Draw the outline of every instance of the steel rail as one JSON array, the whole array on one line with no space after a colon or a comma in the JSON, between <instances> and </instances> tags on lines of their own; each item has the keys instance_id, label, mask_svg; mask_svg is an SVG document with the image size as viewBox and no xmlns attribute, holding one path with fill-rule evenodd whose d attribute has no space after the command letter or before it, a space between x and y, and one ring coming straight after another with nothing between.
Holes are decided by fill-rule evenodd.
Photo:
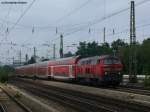
<instances>
[{"instance_id":1,"label":"steel rail","mask_svg":"<svg viewBox=\"0 0 150 112\"><path fill-rule=\"evenodd\" d=\"M29 112L33 112L26 106L24 105L26 104L24 104L20 101L14 97L9 94L11 93L9 93L4 89L1 87L0 88L12 101L13 101L22 109L24 110L22 111ZM4 110L4 112L5 112L5 111Z\"/></svg>"},{"instance_id":2,"label":"steel rail","mask_svg":"<svg viewBox=\"0 0 150 112\"><path fill-rule=\"evenodd\" d=\"M70 101L74 102L78 102L74 100L76 100L80 101L80 105L82 105L82 107L81 108L86 105L86 108L89 109L85 111L87 111L93 108L97 109L101 107L102 108L108 111L118 111L122 112L124 110L128 111L126 110L128 109L132 112L141 112L141 111L145 112L149 112L150 108L150 107L144 106L140 104L136 104L132 102L128 102L116 100L108 98L102 97L98 97L87 94L80 93L75 91L70 91L63 89L46 85L44 85L29 81L22 80L17 82L14 82L18 85L15 86L17 86L19 85L20 87L25 89L36 95L41 96L39 95L43 96L46 94L48 95L44 96L48 98L50 99L50 96L54 96L52 97L58 100L62 99L66 99L65 101L71 100ZM19 83L23 83L22 84L18 84ZM89 104L90 102L90 106ZM88 108L89 107L91 108Z\"/></svg>"},{"instance_id":3,"label":"steel rail","mask_svg":"<svg viewBox=\"0 0 150 112\"><path fill-rule=\"evenodd\" d=\"M7 112L6 105L5 105L1 103L0 104L0 112Z\"/></svg>"},{"instance_id":4,"label":"steel rail","mask_svg":"<svg viewBox=\"0 0 150 112\"><path fill-rule=\"evenodd\" d=\"M43 97L47 99L53 100L60 103L61 104L68 107L68 106L72 108L81 112L85 111L88 112L94 111L97 112L101 111L104 112L115 112L111 109L109 109L109 107L99 105L94 102L87 100L86 100L82 98L77 97L63 93L58 92L60 91L51 90L47 91L46 89L38 88L40 87L36 88L38 87L33 87L33 84L32 87L28 85L22 84L25 86L20 87L40 97Z\"/></svg>"},{"instance_id":5,"label":"steel rail","mask_svg":"<svg viewBox=\"0 0 150 112\"><path fill-rule=\"evenodd\" d=\"M150 96L150 90L140 89L128 87L117 87L114 89L111 90L119 91L132 93L137 94L145 95Z\"/></svg>"}]
</instances>

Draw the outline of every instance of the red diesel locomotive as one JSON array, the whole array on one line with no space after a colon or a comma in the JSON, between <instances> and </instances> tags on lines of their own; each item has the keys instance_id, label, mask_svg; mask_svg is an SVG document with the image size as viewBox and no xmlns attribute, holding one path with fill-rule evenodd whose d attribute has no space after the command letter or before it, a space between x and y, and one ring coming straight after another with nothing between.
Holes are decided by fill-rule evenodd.
<instances>
[{"instance_id":1,"label":"red diesel locomotive","mask_svg":"<svg viewBox=\"0 0 150 112\"><path fill-rule=\"evenodd\" d=\"M82 81L80 80L95 82L105 84L117 85L121 82L122 76L122 69L123 67L119 59L116 57L109 55L104 55L100 56L96 56L87 58L82 58L79 56L72 57L59 59L42 62L37 63L28 65L25 65L20 67L16 67L16 73L19 75L34 77L45 78L50 78L62 80L78 81Z\"/></svg>"}]
</instances>

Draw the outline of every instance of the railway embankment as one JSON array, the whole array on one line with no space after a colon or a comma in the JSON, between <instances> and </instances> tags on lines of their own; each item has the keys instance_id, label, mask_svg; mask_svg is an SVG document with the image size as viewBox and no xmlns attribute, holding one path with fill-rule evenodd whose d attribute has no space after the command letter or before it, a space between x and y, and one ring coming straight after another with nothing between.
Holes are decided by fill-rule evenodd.
<instances>
[{"instance_id":1,"label":"railway embankment","mask_svg":"<svg viewBox=\"0 0 150 112\"><path fill-rule=\"evenodd\" d=\"M23 85L22 88L26 89L28 91L37 95L42 96L46 94L46 98L48 98L53 95L53 99L57 97L58 99L60 96L60 100L63 97L65 101L64 103L68 101L71 101L73 97L77 98L73 100L84 101L86 102L83 103L89 105L86 101L91 102L90 107L92 103L93 104L97 104L99 106L104 104L107 109L111 108L110 107L114 109L111 109L117 111L113 108L119 108L119 111L117 112L122 112L122 110L128 109L132 112L141 112L141 111L145 112L149 112L150 108L150 97L149 95L145 95L128 92L119 91L108 89L104 89L100 88L90 87L79 85L67 83L53 81L49 81L37 80L34 81L30 79L18 79L15 81L15 84L19 84L19 83ZM93 108L99 108L94 105L93 105L91 106L95 106Z\"/></svg>"},{"instance_id":2,"label":"railway embankment","mask_svg":"<svg viewBox=\"0 0 150 112\"><path fill-rule=\"evenodd\" d=\"M22 103L18 101L20 100L15 99L17 98L16 94L15 96L9 95L13 92L10 92L8 95L7 91L5 91L4 87L6 86L1 84L0 85L0 112L33 112L27 107Z\"/></svg>"},{"instance_id":3,"label":"railway embankment","mask_svg":"<svg viewBox=\"0 0 150 112\"><path fill-rule=\"evenodd\" d=\"M35 83L43 84L45 85L52 86L58 88L69 90L76 91L83 93L99 96L108 97L116 99L121 100L132 102L137 102L138 104L138 102L142 103L146 105L150 105L150 96L139 94L123 91L117 91L108 89L98 88L85 86L73 84L69 83L70 84L66 83L53 81L45 81L41 80L37 80L35 81L34 82ZM32 82L34 81L33 80L27 79L28 81ZM20 79L23 80L27 80L25 79Z\"/></svg>"},{"instance_id":4,"label":"railway embankment","mask_svg":"<svg viewBox=\"0 0 150 112\"><path fill-rule=\"evenodd\" d=\"M11 85L7 84L8 85L4 84L0 84L1 92L2 90L4 95L5 93L5 96L11 100L11 102L13 101L13 103L12 103L8 102L10 103L5 103L5 108L6 106L10 108L6 108L5 111L1 111L4 112L57 112L56 110L47 105L43 103L39 100L38 100L34 97L30 95L29 95L25 92L22 91ZM8 104L10 105L7 105Z\"/></svg>"}]
</instances>

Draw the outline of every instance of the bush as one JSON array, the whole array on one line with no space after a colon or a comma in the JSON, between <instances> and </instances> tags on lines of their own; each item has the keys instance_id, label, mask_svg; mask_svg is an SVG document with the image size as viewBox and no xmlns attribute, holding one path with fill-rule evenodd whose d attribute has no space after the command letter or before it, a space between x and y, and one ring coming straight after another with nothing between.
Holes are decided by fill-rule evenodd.
<instances>
[{"instance_id":1,"label":"bush","mask_svg":"<svg viewBox=\"0 0 150 112\"><path fill-rule=\"evenodd\" d=\"M145 86L149 86L150 88L150 76L147 75L145 78L144 83Z\"/></svg>"},{"instance_id":2,"label":"bush","mask_svg":"<svg viewBox=\"0 0 150 112\"><path fill-rule=\"evenodd\" d=\"M0 82L4 83L8 81L8 74L13 72L14 70L15 69L9 66L2 66L4 67L0 67Z\"/></svg>"},{"instance_id":3,"label":"bush","mask_svg":"<svg viewBox=\"0 0 150 112\"><path fill-rule=\"evenodd\" d=\"M8 81L8 74L6 70L5 72L5 70L1 68L0 71L0 82L4 83Z\"/></svg>"}]
</instances>

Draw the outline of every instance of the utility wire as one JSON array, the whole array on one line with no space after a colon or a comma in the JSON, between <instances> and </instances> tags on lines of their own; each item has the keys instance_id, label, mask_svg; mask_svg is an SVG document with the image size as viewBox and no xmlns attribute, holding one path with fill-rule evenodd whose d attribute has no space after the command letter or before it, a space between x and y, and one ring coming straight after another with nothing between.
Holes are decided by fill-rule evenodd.
<instances>
[{"instance_id":1,"label":"utility wire","mask_svg":"<svg viewBox=\"0 0 150 112\"><path fill-rule=\"evenodd\" d=\"M5 17L5 19L6 21L9 17L12 7L12 5L10 5L9 9L8 7L8 12ZM3 28L4 24L4 21L1 25L0 29L1 31L0 33L4 32L2 31L5 30L7 29ZM6 22L7 28L8 26L8 22Z\"/></svg>"},{"instance_id":2,"label":"utility wire","mask_svg":"<svg viewBox=\"0 0 150 112\"><path fill-rule=\"evenodd\" d=\"M68 36L73 34L84 29L90 27L88 26L92 26L105 20L117 15L126 11L130 9L130 7L126 8L125 8L118 11L110 14L101 18L94 21L89 22L88 24L80 28L79 28L76 30L72 32L66 33L65 36ZM136 4L135 5L135 6L139 6L145 3L150 1L150 0L144 0Z\"/></svg>"},{"instance_id":3,"label":"utility wire","mask_svg":"<svg viewBox=\"0 0 150 112\"><path fill-rule=\"evenodd\" d=\"M14 29L15 27L20 21L29 10L32 6L36 0L33 0L31 3L25 10L17 20L13 26L11 27L10 31Z\"/></svg>"},{"instance_id":4,"label":"utility wire","mask_svg":"<svg viewBox=\"0 0 150 112\"><path fill-rule=\"evenodd\" d=\"M74 9L67 14L57 20L56 23L58 23L64 20L65 18L70 16L78 11L82 8L86 6L90 1L93 1L91 0L87 0L78 7Z\"/></svg>"},{"instance_id":5,"label":"utility wire","mask_svg":"<svg viewBox=\"0 0 150 112\"><path fill-rule=\"evenodd\" d=\"M80 5L80 6L72 10L73 10L68 13L62 17L57 20L56 23L63 21L66 17L71 16L73 13L75 13L80 10L81 8L85 7L89 2L93 0L88 0ZM32 26L26 26L26 25L18 24L18 22L15 23L10 21L7 21L2 19L0 19L0 21L12 23L11 24L14 24L14 26L18 25L18 26L22 26L22 27L32 27ZM54 26L35 26L35 28L39 28L39 29L49 29L49 28L55 28ZM31 5L29 6L29 9L35 1L35 0L33 0L33 2L31 3ZM26 11L21 15L24 16L24 13L26 13ZM18 21L21 21L18 19ZM19 17L22 18L22 17ZM72 25L69 25L72 26ZM28 9L27 10L28 10ZM16 23L17 23L17 24Z\"/></svg>"},{"instance_id":6,"label":"utility wire","mask_svg":"<svg viewBox=\"0 0 150 112\"><path fill-rule=\"evenodd\" d=\"M55 23L58 23L64 20L65 18L70 16L78 11L82 8L86 6L90 1L91 1L93 0L88 0L83 3L78 7L74 9L68 13L57 20L56 19ZM57 28L55 27L50 25L48 26L40 26L38 27L37 25L37 28L42 29ZM71 27L74 25L68 25L66 26L71 26ZM62 27L64 26L59 26L59 28ZM81 25L79 24L74 24L77 25Z\"/></svg>"},{"instance_id":7,"label":"utility wire","mask_svg":"<svg viewBox=\"0 0 150 112\"><path fill-rule=\"evenodd\" d=\"M128 7L123 9L122 9L116 12L110 14L99 19L95 19L97 20L87 22L87 24L84 24L86 25L79 27L81 28L78 28L75 30L65 34L65 36L67 36L73 34L86 28L90 26L92 26L105 20L117 15L126 11L130 9L130 7ZM150 0L144 0L136 4L135 5L135 6L139 6L149 1L150 1Z\"/></svg>"},{"instance_id":8,"label":"utility wire","mask_svg":"<svg viewBox=\"0 0 150 112\"><path fill-rule=\"evenodd\" d=\"M73 10L64 16L57 20L57 22L62 21L64 18L65 20L65 17L69 16L76 12L80 9L87 5L90 1L91 0L88 0L82 4L78 7ZM62 27L67 27L80 26L81 24L86 25L90 24L91 23L97 22L101 21L102 18L98 19L95 20L82 23L73 24L64 26L59 26L59 28ZM113 16L117 15L130 9L130 7L123 9L112 14L113 15L106 16L106 18L105 17L104 15L103 19L106 19L107 19ZM11 24L15 24L19 26L30 28L34 27L33 26L29 26L20 24L17 23L17 24L13 22L4 20L2 19L0 19L0 21L7 22ZM55 26L34 26L37 30L37 28L42 29L57 28ZM134 5L137 6L138 6L143 4L149 1L150 0L144 0L136 4ZM36 0L32 0L34 1Z\"/></svg>"},{"instance_id":9,"label":"utility wire","mask_svg":"<svg viewBox=\"0 0 150 112\"><path fill-rule=\"evenodd\" d=\"M67 36L82 30L83 29L90 25L93 25L103 21L104 20L114 16L123 12L129 9L130 8L127 8L123 9L114 13L111 14L107 16L94 21L92 21L88 24L87 25L80 28L76 29L73 31L69 33L66 33L65 36ZM137 4L135 5L138 6L144 3L149 1L150 0L145 0ZM18 20L14 26L16 26L17 25L20 20L18 18L19 21ZM21 19L23 17L22 15ZM34 0L34 1L35 1L36 0Z\"/></svg>"},{"instance_id":10,"label":"utility wire","mask_svg":"<svg viewBox=\"0 0 150 112\"><path fill-rule=\"evenodd\" d=\"M33 0L30 4L21 15L17 20L13 26L9 29L9 33L6 34L6 38L10 33L20 21L24 16L27 12L32 6L36 0ZM2 38L1 43L3 40Z\"/></svg>"}]
</instances>

